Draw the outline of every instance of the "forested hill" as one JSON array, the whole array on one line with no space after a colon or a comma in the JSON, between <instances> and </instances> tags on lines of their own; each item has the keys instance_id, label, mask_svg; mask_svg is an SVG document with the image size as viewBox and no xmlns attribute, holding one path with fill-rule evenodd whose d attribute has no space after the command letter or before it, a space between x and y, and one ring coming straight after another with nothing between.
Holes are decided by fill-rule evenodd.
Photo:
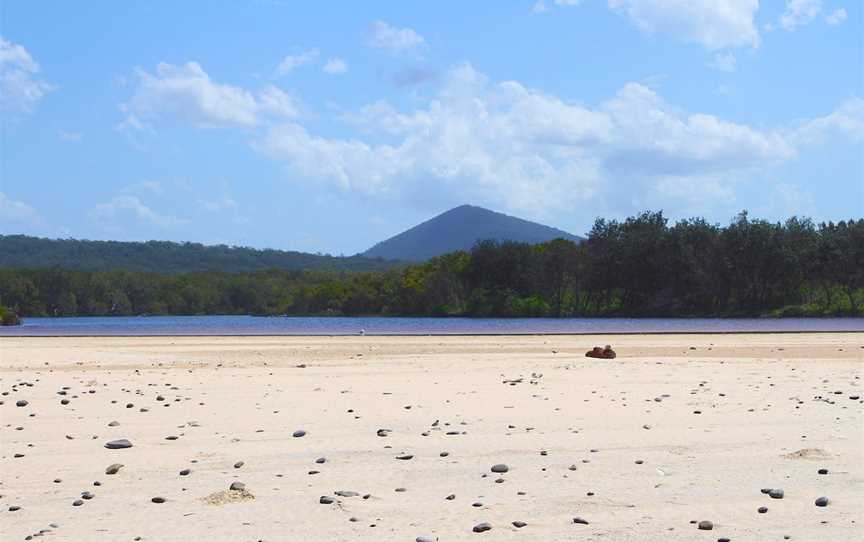
<instances>
[{"instance_id":1,"label":"forested hill","mask_svg":"<svg viewBox=\"0 0 864 542\"><path fill-rule=\"evenodd\" d=\"M411 261L424 261L434 257L453 252L470 250L479 241L517 242L531 244L539 244L559 238L578 243L580 238L562 230L507 215L476 206L462 205L445 212L431 219L377 244L361 255L369 257L380 257L392 260Z\"/></svg>"},{"instance_id":2,"label":"forested hill","mask_svg":"<svg viewBox=\"0 0 864 542\"><path fill-rule=\"evenodd\" d=\"M136 242L99 241L65 239L49 239L18 235L0 235L0 268L35 269L61 267L68 270L87 271L125 270L173 274L209 271L235 273L269 269L300 270L375 271L393 267L395 262L359 256L339 257L298 252L219 245L211 246L194 243L178 243L162 241Z\"/></svg>"}]
</instances>

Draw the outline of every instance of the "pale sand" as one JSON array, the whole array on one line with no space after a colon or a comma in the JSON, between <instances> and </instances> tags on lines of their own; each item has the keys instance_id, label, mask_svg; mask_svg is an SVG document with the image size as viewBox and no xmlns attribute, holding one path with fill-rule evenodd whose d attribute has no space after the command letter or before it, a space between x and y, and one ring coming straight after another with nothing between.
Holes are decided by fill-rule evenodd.
<instances>
[{"instance_id":1,"label":"pale sand","mask_svg":"<svg viewBox=\"0 0 864 542\"><path fill-rule=\"evenodd\" d=\"M479 540L715 541L722 536L735 541L842 541L855 539L864 526L864 405L849 397L863 393L864 334L825 334L494 337L190 338L0 338L0 481L0 535L11 542L58 523L45 540L241 541L414 541L418 535L446 541ZM616 361L583 358L587 348L608 343L619 352ZM319 497L350 489L372 497L336 497L336 504L319 505ZM122 437L134 442L132 449L107 450L103 443ZM498 462L511 466L499 484L489 468ZM760 493L760 488L783 488L786 497L778 501ZM243 481L249 494L225 495L232 481ZM714 531L699 531L691 521L712 520ZM475 535L473 525L489 521L494 530ZM103 473L112 462L126 465L114 476ZM68 386L69 405L61 406L61 387ZM73 508L82 491L96 496ZM831 499L827 508L813 506L820 495ZM388 437L375 436L379 428L393 429ZM589 525L572 524L575 515L590 521ZM291 436L300 427L309 433L301 439ZM510 525L516 519L528 523L522 530ZM410 461L395 460L399 454L414 454ZM153 496L165 497L165 504L150 503ZM501 381L517 378L523 382L510 386Z\"/></svg>"}]
</instances>

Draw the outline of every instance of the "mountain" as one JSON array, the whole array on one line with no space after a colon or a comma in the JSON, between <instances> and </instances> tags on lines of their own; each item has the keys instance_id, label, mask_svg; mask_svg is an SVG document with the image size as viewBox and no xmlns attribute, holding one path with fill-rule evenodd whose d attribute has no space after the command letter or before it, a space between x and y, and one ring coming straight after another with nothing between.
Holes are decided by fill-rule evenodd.
<instances>
[{"instance_id":1,"label":"mountain","mask_svg":"<svg viewBox=\"0 0 864 542\"><path fill-rule=\"evenodd\" d=\"M536 244L558 238L579 242L582 239L561 230L471 205L462 205L437 216L410 229L375 245L361 255L365 257L407 261L422 261L443 254L459 250L470 250L477 241L484 240L512 241Z\"/></svg>"},{"instance_id":2,"label":"mountain","mask_svg":"<svg viewBox=\"0 0 864 542\"><path fill-rule=\"evenodd\" d=\"M0 235L0 268L17 268L36 269L56 266L71 270L99 271L118 270L140 271L173 274L208 271L243 272L269 269L302 270L370 271L392 268L396 262L359 256L343 257L266 249L262 250L221 245L209 246L196 243L179 243L160 241L136 242L99 241L65 239L49 239L17 235Z\"/></svg>"}]
</instances>

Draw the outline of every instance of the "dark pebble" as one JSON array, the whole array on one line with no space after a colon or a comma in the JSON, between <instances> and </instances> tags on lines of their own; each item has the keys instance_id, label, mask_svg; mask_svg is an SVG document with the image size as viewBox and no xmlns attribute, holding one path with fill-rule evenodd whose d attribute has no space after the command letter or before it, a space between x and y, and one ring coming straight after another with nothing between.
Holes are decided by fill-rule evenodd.
<instances>
[{"instance_id":1,"label":"dark pebble","mask_svg":"<svg viewBox=\"0 0 864 542\"><path fill-rule=\"evenodd\" d=\"M476 533L480 533L488 531L492 529L492 525L486 522L484 522L474 526L472 530Z\"/></svg>"}]
</instances>

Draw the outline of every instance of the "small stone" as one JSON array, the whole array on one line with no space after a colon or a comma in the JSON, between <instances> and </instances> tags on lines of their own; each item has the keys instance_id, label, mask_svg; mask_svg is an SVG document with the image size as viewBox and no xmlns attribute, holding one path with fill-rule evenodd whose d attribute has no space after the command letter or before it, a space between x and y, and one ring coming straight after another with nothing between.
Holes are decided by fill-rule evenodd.
<instances>
[{"instance_id":1,"label":"small stone","mask_svg":"<svg viewBox=\"0 0 864 542\"><path fill-rule=\"evenodd\" d=\"M815 505L818 507L825 507L829 504L829 500L828 498L823 496L824 497L820 497L815 500Z\"/></svg>"},{"instance_id":2,"label":"small stone","mask_svg":"<svg viewBox=\"0 0 864 542\"><path fill-rule=\"evenodd\" d=\"M707 520L703 520L698 522L697 528L700 530L713 530L713 523Z\"/></svg>"},{"instance_id":3,"label":"small stone","mask_svg":"<svg viewBox=\"0 0 864 542\"><path fill-rule=\"evenodd\" d=\"M519 528L525 527L528 524L522 521L513 521L512 524L514 527Z\"/></svg>"},{"instance_id":4,"label":"small stone","mask_svg":"<svg viewBox=\"0 0 864 542\"><path fill-rule=\"evenodd\" d=\"M112 464L106 468L105 473L107 475L113 475L117 473L124 466L123 464L115 463L116 464Z\"/></svg>"},{"instance_id":5,"label":"small stone","mask_svg":"<svg viewBox=\"0 0 864 542\"><path fill-rule=\"evenodd\" d=\"M10 512L14 512L20 510L20 506L14 505L13 505L8 508L9 513Z\"/></svg>"},{"instance_id":6,"label":"small stone","mask_svg":"<svg viewBox=\"0 0 864 542\"><path fill-rule=\"evenodd\" d=\"M771 489L768 493L769 496L774 499L782 499L784 496L784 491L781 489Z\"/></svg>"},{"instance_id":7,"label":"small stone","mask_svg":"<svg viewBox=\"0 0 864 542\"><path fill-rule=\"evenodd\" d=\"M92 493L88 491L86 491L82 493L81 496L84 500L90 500L96 496Z\"/></svg>"},{"instance_id":8,"label":"small stone","mask_svg":"<svg viewBox=\"0 0 864 542\"><path fill-rule=\"evenodd\" d=\"M72 502L73 506L75 506L75 507L83 505L83 501L79 499L76 500Z\"/></svg>"},{"instance_id":9,"label":"small stone","mask_svg":"<svg viewBox=\"0 0 864 542\"><path fill-rule=\"evenodd\" d=\"M108 449L120 449L131 448L133 445L129 440L125 439L118 439L120 440L109 441L103 446Z\"/></svg>"},{"instance_id":10,"label":"small stone","mask_svg":"<svg viewBox=\"0 0 864 542\"><path fill-rule=\"evenodd\" d=\"M431 537L420 536L416 537L415 542L435 542Z\"/></svg>"},{"instance_id":11,"label":"small stone","mask_svg":"<svg viewBox=\"0 0 864 542\"><path fill-rule=\"evenodd\" d=\"M451 494L444 498L447 500L454 500L456 498L455 494Z\"/></svg>"},{"instance_id":12,"label":"small stone","mask_svg":"<svg viewBox=\"0 0 864 542\"><path fill-rule=\"evenodd\" d=\"M321 496L319 499L319 503L322 504L331 504L335 502L335 498L328 496L324 495L326 496Z\"/></svg>"},{"instance_id":13,"label":"small stone","mask_svg":"<svg viewBox=\"0 0 864 542\"><path fill-rule=\"evenodd\" d=\"M316 458L315 463L319 464L323 464L326 462L326 458L322 457L321 457L317 459Z\"/></svg>"},{"instance_id":14,"label":"small stone","mask_svg":"<svg viewBox=\"0 0 864 542\"><path fill-rule=\"evenodd\" d=\"M360 495L358 492L347 490L340 490L335 492L336 495L342 497L348 498L352 497L356 497Z\"/></svg>"},{"instance_id":15,"label":"small stone","mask_svg":"<svg viewBox=\"0 0 864 542\"><path fill-rule=\"evenodd\" d=\"M588 525L589 523L588 521L580 517L574 517L572 521L573 521L574 524Z\"/></svg>"},{"instance_id":16,"label":"small stone","mask_svg":"<svg viewBox=\"0 0 864 542\"><path fill-rule=\"evenodd\" d=\"M306 431L304 430L296 430L292 435L293 437L298 438L304 437L306 435Z\"/></svg>"},{"instance_id":17,"label":"small stone","mask_svg":"<svg viewBox=\"0 0 864 542\"><path fill-rule=\"evenodd\" d=\"M823 475L827 475L829 471L828 470L828 469L823 468L818 470L818 474Z\"/></svg>"},{"instance_id":18,"label":"small stone","mask_svg":"<svg viewBox=\"0 0 864 542\"><path fill-rule=\"evenodd\" d=\"M229 489L233 491L244 491L245 489L245 484L241 482L237 481L230 483Z\"/></svg>"},{"instance_id":19,"label":"small stone","mask_svg":"<svg viewBox=\"0 0 864 542\"><path fill-rule=\"evenodd\" d=\"M396 459L399 460L409 460L413 458L414 456L409 454L406 454L402 455L396 456Z\"/></svg>"},{"instance_id":20,"label":"small stone","mask_svg":"<svg viewBox=\"0 0 864 542\"><path fill-rule=\"evenodd\" d=\"M166 502L166 499L162 497L157 497L159 496L151 498L151 502L153 503L160 504Z\"/></svg>"},{"instance_id":21,"label":"small stone","mask_svg":"<svg viewBox=\"0 0 864 542\"><path fill-rule=\"evenodd\" d=\"M179 472L180 477L181 476L186 476L190 474L192 470L188 469L184 469Z\"/></svg>"},{"instance_id":22,"label":"small stone","mask_svg":"<svg viewBox=\"0 0 864 542\"><path fill-rule=\"evenodd\" d=\"M19 407L25 407L29 404L28 401L24 400L20 400L16 401L16 406Z\"/></svg>"},{"instance_id":23,"label":"small stone","mask_svg":"<svg viewBox=\"0 0 864 542\"><path fill-rule=\"evenodd\" d=\"M483 522L474 526L472 530L476 533L480 533L488 531L492 529L492 525L487 522Z\"/></svg>"},{"instance_id":24,"label":"small stone","mask_svg":"<svg viewBox=\"0 0 864 542\"><path fill-rule=\"evenodd\" d=\"M760 507L759 507L757 511L758 513L763 514L768 512L768 508L764 506Z\"/></svg>"},{"instance_id":25,"label":"small stone","mask_svg":"<svg viewBox=\"0 0 864 542\"><path fill-rule=\"evenodd\" d=\"M242 461L238 461L232 466L236 469L238 469L242 467L245 463Z\"/></svg>"},{"instance_id":26,"label":"small stone","mask_svg":"<svg viewBox=\"0 0 864 542\"><path fill-rule=\"evenodd\" d=\"M491 472L496 473L506 473L509 471L509 467L505 464L496 464L491 467Z\"/></svg>"}]
</instances>

